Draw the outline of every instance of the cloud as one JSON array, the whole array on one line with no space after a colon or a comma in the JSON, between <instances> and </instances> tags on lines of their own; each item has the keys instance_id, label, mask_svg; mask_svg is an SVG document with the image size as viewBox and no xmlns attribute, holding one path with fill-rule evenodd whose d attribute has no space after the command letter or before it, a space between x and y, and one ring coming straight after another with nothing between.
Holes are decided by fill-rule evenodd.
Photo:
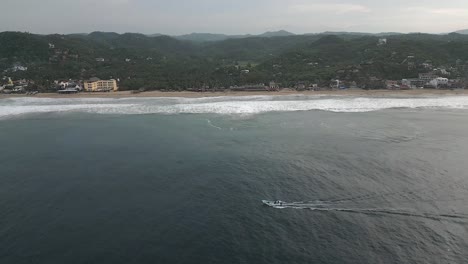
<instances>
[{"instance_id":1,"label":"cloud","mask_svg":"<svg viewBox=\"0 0 468 264\"><path fill-rule=\"evenodd\" d=\"M263 31L284 29L298 33L305 33L327 31L368 31L372 32L391 31L409 32L414 31L438 33L449 32L468 27L468 0L447 0L443 2L432 0L399 0L387 1L365 0L199 0L38 0L0 0L1 10L9 10L0 14L0 31L27 31L37 33L60 33L89 32L97 30L106 31L126 32L130 31L148 33L183 34L193 32L207 32L237 34L250 33L255 34Z\"/></svg>"},{"instance_id":2,"label":"cloud","mask_svg":"<svg viewBox=\"0 0 468 264\"><path fill-rule=\"evenodd\" d=\"M468 9L460 8L436 8L416 7L410 7L405 9L406 12L416 12L420 14L433 15L454 16L468 16Z\"/></svg>"},{"instance_id":3,"label":"cloud","mask_svg":"<svg viewBox=\"0 0 468 264\"><path fill-rule=\"evenodd\" d=\"M433 9L429 11L434 14L447 15L452 15L456 16L463 15L463 16L468 15L468 9L449 8L448 8L444 8L440 9Z\"/></svg>"},{"instance_id":4,"label":"cloud","mask_svg":"<svg viewBox=\"0 0 468 264\"><path fill-rule=\"evenodd\" d=\"M289 12L292 13L323 13L323 12L336 14L355 13L368 13L372 11L368 6L353 4L341 4L311 3L309 4L299 4L293 5L289 7Z\"/></svg>"},{"instance_id":5,"label":"cloud","mask_svg":"<svg viewBox=\"0 0 468 264\"><path fill-rule=\"evenodd\" d=\"M94 5L98 4L103 5L117 5L128 4L132 1L130 0L102 0L98 1L92 0L80 0L79 3L81 4L85 3L90 4L94 4Z\"/></svg>"}]
</instances>

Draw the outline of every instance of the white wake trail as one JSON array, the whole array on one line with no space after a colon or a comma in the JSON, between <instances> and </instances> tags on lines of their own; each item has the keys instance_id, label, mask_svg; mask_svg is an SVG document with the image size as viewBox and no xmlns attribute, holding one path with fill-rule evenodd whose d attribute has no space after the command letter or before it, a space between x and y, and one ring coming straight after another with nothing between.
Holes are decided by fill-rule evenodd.
<instances>
[{"instance_id":1,"label":"white wake trail","mask_svg":"<svg viewBox=\"0 0 468 264\"><path fill-rule=\"evenodd\" d=\"M331 212L333 211L338 212L357 213L377 215L380 214L394 215L410 217L416 217L429 219L434 220L442 220L446 219L461 220L468 220L468 216L460 214L444 214L424 213L409 211L404 209L384 208L352 208L334 207L332 203L323 202L319 203L285 202L280 203L268 206L277 209L296 209L318 211Z\"/></svg>"}]
</instances>

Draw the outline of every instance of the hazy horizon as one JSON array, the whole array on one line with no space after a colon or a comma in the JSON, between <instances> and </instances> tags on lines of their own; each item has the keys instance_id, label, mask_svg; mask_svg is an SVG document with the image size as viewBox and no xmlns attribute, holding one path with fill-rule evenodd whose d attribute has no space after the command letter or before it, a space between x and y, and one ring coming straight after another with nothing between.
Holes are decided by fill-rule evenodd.
<instances>
[{"instance_id":1,"label":"hazy horizon","mask_svg":"<svg viewBox=\"0 0 468 264\"><path fill-rule=\"evenodd\" d=\"M330 32L334 32L370 34L383 34L387 33L410 34L447 34L466 29L455 30L450 32L408 32L388 31L374 32L356 31L334 30L316 32L312 32L298 33L282 29L278 29L276 30L272 30L253 33L231 33L233 34L222 32L189 32L177 34L166 34L158 32L148 33L137 32L123 31L119 32L117 31L112 31L96 30L88 32L61 32L41 33L28 31L12 30L5 30L0 32L15 32L28 33L40 35L52 35L56 34L63 35L86 35L97 32L106 33L129 34L142 34L148 36L156 35L167 36L172 36L176 37L194 34L211 34L215 35L238 36L256 36L272 32L286 31L295 35L320 34Z\"/></svg>"},{"instance_id":2,"label":"hazy horizon","mask_svg":"<svg viewBox=\"0 0 468 264\"><path fill-rule=\"evenodd\" d=\"M269 31L285 30L298 34L332 31L364 32L369 33L392 32L408 33L413 32L436 33L447 33L468 28L468 2L459 0L440 1L430 0L424 2L413 0L396 0L391 3L384 3L367 0L334 0L330 1L318 0L313 1L299 0L259 0L252 2L241 0L235 2L208 0L176 0L172 1L154 0L102 0L98 2L91 0L72 1L68 0L18 0L0 4L5 11L0 18L0 31L20 31L41 34L53 34L87 33L97 31L124 33L129 32L137 32L145 34L159 33L169 35L189 34L193 32L236 35L247 34L259 34Z\"/></svg>"}]
</instances>

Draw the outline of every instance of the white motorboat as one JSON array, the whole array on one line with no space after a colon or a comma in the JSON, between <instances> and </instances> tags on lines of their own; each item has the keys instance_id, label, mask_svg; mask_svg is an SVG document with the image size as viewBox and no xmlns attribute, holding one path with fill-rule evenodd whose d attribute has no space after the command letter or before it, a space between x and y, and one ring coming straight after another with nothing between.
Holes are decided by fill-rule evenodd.
<instances>
[{"instance_id":1,"label":"white motorboat","mask_svg":"<svg viewBox=\"0 0 468 264\"><path fill-rule=\"evenodd\" d=\"M263 204L267 205L268 206L275 207L279 207L283 206L284 203L285 205L285 202L279 200L275 201L266 200L262 200Z\"/></svg>"}]
</instances>

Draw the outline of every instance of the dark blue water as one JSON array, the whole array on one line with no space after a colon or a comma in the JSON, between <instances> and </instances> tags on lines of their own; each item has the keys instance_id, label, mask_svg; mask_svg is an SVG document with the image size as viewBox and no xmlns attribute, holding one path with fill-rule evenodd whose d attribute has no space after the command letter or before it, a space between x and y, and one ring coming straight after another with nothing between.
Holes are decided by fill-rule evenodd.
<instances>
[{"instance_id":1,"label":"dark blue water","mask_svg":"<svg viewBox=\"0 0 468 264\"><path fill-rule=\"evenodd\" d=\"M407 110L401 109L365 113L334 113L317 111L263 114L250 116L226 116L206 114L157 115L103 115L74 113L62 114L50 113L0 120L0 263L281 263L468 263L468 112L464 110ZM317 211L291 208L279 209L263 206L262 199L291 201L325 201L329 210Z\"/></svg>"}]
</instances>

